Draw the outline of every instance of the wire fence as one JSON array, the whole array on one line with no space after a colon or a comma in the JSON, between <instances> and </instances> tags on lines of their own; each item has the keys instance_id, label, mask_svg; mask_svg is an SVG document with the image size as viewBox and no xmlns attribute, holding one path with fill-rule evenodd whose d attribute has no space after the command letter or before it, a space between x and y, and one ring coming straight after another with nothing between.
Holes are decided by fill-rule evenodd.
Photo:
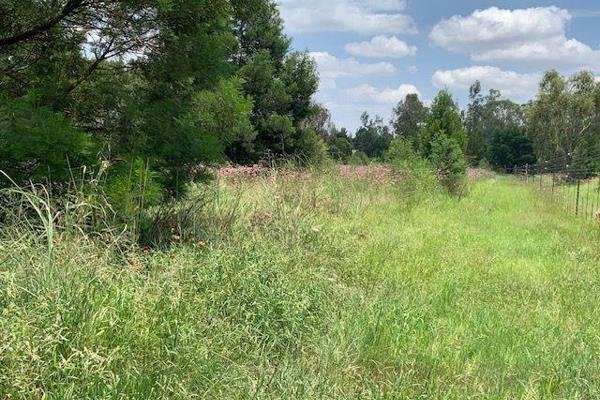
<instances>
[{"instance_id":1,"label":"wire fence","mask_svg":"<svg viewBox=\"0 0 600 400\"><path fill-rule=\"evenodd\" d=\"M565 164L563 159L557 159L534 165L516 166L506 171L515 175L523 181L531 185L537 190L545 193L557 204L576 216L598 220L600 219L600 169L588 165L598 165L599 157L589 157L573 165Z\"/></svg>"}]
</instances>

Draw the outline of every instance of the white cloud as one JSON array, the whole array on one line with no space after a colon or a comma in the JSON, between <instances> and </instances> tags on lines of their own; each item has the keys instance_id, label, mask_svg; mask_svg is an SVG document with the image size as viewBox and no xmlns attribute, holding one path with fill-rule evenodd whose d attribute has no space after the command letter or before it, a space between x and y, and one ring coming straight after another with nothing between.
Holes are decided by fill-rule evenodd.
<instances>
[{"instance_id":1,"label":"white cloud","mask_svg":"<svg viewBox=\"0 0 600 400\"><path fill-rule=\"evenodd\" d=\"M333 31L342 32L354 32L362 34L417 34L417 29L414 20L409 16L401 13L407 4L404 0L331 0L327 1L317 0L279 0L280 11L285 23L286 29L292 33Z\"/></svg>"},{"instance_id":2,"label":"white cloud","mask_svg":"<svg viewBox=\"0 0 600 400\"><path fill-rule=\"evenodd\" d=\"M396 89L387 88L382 90L380 90L368 84L364 84L350 89L349 88L346 92L351 98L363 102L368 102L378 104L383 104L392 106L405 99L408 94L416 94L420 97L421 95L419 91L414 85L408 84L402 84Z\"/></svg>"},{"instance_id":3,"label":"white cloud","mask_svg":"<svg viewBox=\"0 0 600 400\"><path fill-rule=\"evenodd\" d=\"M396 73L396 68L391 64L386 62L370 63L362 63L353 58L338 58L326 52L311 52L310 55L317 63L320 80L320 91L331 91L337 89L337 79L344 78L375 77L388 76Z\"/></svg>"},{"instance_id":4,"label":"white cloud","mask_svg":"<svg viewBox=\"0 0 600 400\"><path fill-rule=\"evenodd\" d=\"M419 71L417 66L415 65L413 65L408 67L408 72L411 74L417 74L418 72Z\"/></svg>"},{"instance_id":5,"label":"white cloud","mask_svg":"<svg viewBox=\"0 0 600 400\"><path fill-rule=\"evenodd\" d=\"M320 77L326 79L348 78L359 77L388 76L396 72L396 68L391 64L386 62L370 63L362 63L353 58L338 58L326 52L311 52L310 56L314 58L317 63Z\"/></svg>"},{"instance_id":6,"label":"white cloud","mask_svg":"<svg viewBox=\"0 0 600 400\"><path fill-rule=\"evenodd\" d=\"M407 4L406 0L365 0L363 2L368 9L376 11L405 11Z\"/></svg>"},{"instance_id":7,"label":"white cloud","mask_svg":"<svg viewBox=\"0 0 600 400\"><path fill-rule=\"evenodd\" d=\"M538 87L538 83L541 78L541 74L525 74L512 71L507 71L496 67L488 66L472 66L472 67L450 70L439 70L435 72L432 78L432 82L436 87L444 89L446 88L457 91L467 91L476 80L480 81L485 90L496 89L501 91L503 95L516 101L524 102L534 97Z\"/></svg>"},{"instance_id":8,"label":"white cloud","mask_svg":"<svg viewBox=\"0 0 600 400\"><path fill-rule=\"evenodd\" d=\"M416 55L417 51L417 46L410 46L405 42L394 36L389 37L381 35L373 37L370 41L366 41L358 43L350 43L345 46L347 52L359 56L368 57L383 58L387 57L392 58L399 58Z\"/></svg>"},{"instance_id":9,"label":"white cloud","mask_svg":"<svg viewBox=\"0 0 600 400\"><path fill-rule=\"evenodd\" d=\"M431 30L430 39L439 46L452 52L468 52L472 59L479 62L510 62L530 66L553 67L583 67L598 70L600 63L600 51L574 39L567 38L566 33L567 24L572 17L569 11L555 7L544 7L509 10L493 7L483 10L477 10L467 16L455 16L441 21Z\"/></svg>"}]
</instances>

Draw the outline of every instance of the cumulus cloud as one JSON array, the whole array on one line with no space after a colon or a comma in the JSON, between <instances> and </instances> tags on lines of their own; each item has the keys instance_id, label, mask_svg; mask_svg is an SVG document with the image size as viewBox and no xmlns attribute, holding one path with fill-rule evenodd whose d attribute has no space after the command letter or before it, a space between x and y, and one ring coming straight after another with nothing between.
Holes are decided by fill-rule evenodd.
<instances>
[{"instance_id":1,"label":"cumulus cloud","mask_svg":"<svg viewBox=\"0 0 600 400\"><path fill-rule=\"evenodd\" d=\"M439 88L446 89L446 88L457 91L467 91L476 80L480 81L485 89L496 89L501 91L503 95L516 101L525 102L534 96L537 90L538 83L541 78L541 74L535 74L521 73L503 70L499 68L490 66L472 66L472 67L449 70L439 70L435 72L432 78L432 83Z\"/></svg>"},{"instance_id":2,"label":"cumulus cloud","mask_svg":"<svg viewBox=\"0 0 600 400\"><path fill-rule=\"evenodd\" d=\"M569 11L555 7L543 7L509 10L493 7L483 10L477 10L467 16L456 16L440 21L431 31L430 38L435 44L449 51L469 53L474 61L483 62L510 62L526 65L547 67L551 66L578 67L597 69L600 62L600 51L574 39L566 38L566 26L572 17Z\"/></svg>"},{"instance_id":3,"label":"cumulus cloud","mask_svg":"<svg viewBox=\"0 0 600 400\"><path fill-rule=\"evenodd\" d=\"M391 64L386 62L370 63L362 63L353 58L339 58L326 52L311 52L310 55L317 63L319 71L320 77L328 79L346 78L370 76L388 76L396 72L396 68Z\"/></svg>"},{"instance_id":4,"label":"cumulus cloud","mask_svg":"<svg viewBox=\"0 0 600 400\"><path fill-rule=\"evenodd\" d=\"M402 84L396 89L387 88L382 90L380 90L368 84L365 84L349 89L345 92L353 99L377 104L394 105L405 98L409 94L416 94L420 97L421 95L418 89L412 84Z\"/></svg>"},{"instance_id":5,"label":"cumulus cloud","mask_svg":"<svg viewBox=\"0 0 600 400\"><path fill-rule=\"evenodd\" d=\"M359 56L377 58L399 58L416 55L417 51L417 46L410 46L405 42L394 36L389 37L381 35L373 37L370 41L366 41L358 43L350 43L346 45L346 52Z\"/></svg>"},{"instance_id":6,"label":"cumulus cloud","mask_svg":"<svg viewBox=\"0 0 600 400\"><path fill-rule=\"evenodd\" d=\"M354 32L362 34L417 34L416 22L409 16L402 13L406 5L405 0L331 0L327 1L315 0L279 0L281 14L285 22L286 29L292 33L333 31L342 32Z\"/></svg>"},{"instance_id":7,"label":"cumulus cloud","mask_svg":"<svg viewBox=\"0 0 600 400\"><path fill-rule=\"evenodd\" d=\"M320 93L329 92L337 89L337 79L350 78L363 78L389 76L396 72L396 68L391 64L386 62L370 63L361 63L352 57L348 58L339 58L327 52L313 52L309 54L317 63L320 80Z\"/></svg>"}]
</instances>

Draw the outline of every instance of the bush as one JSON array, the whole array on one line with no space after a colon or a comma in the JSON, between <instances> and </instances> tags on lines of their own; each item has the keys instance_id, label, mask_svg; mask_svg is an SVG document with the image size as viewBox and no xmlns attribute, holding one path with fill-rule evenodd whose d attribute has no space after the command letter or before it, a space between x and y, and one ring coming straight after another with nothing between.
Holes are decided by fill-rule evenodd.
<instances>
[{"instance_id":1,"label":"bush","mask_svg":"<svg viewBox=\"0 0 600 400\"><path fill-rule=\"evenodd\" d=\"M302 166L322 166L330 159L327 146L323 139L316 134L314 130L308 129L309 130L302 131L300 137L296 143L296 153L300 159Z\"/></svg>"},{"instance_id":2,"label":"bush","mask_svg":"<svg viewBox=\"0 0 600 400\"><path fill-rule=\"evenodd\" d=\"M361 151L356 151L349 157L348 162L348 164L351 165L359 166L363 165L367 165L370 163L370 159L367 155L367 154Z\"/></svg>"},{"instance_id":3,"label":"bush","mask_svg":"<svg viewBox=\"0 0 600 400\"><path fill-rule=\"evenodd\" d=\"M165 190L159 179L160 175L152 169L148 161L140 158L138 158L129 162L125 162L114 166L110 169L108 175L104 188L106 194L113 208L121 221L133 229L135 235L139 234L144 217L145 210L160 203L164 198L165 194Z\"/></svg>"},{"instance_id":4,"label":"bush","mask_svg":"<svg viewBox=\"0 0 600 400\"><path fill-rule=\"evenodd\" d=\"M401 137L397 137L392 141L388 150L384 154L384 161L395 164L413 160L418 157L414 150L412 142L409 140Z\"/></svg>"},{"instance_id":5,"label":"bush","mask_svg":"<svg viewBox=\"0 0 600 400\"><path fill-rule=\"evenodd\" d=\"M454 140L442 134L436 135L431 143L431 152L430 161L436 172L440 182L451 194L459 195L463 192L465 185L466 172L467 164L463 153L458 143Z\"/></svg>"},{"instance_id":6,"label":"bush","mask_svg":"<svg viewBox=\"0 0 600 400\"><path fill-rule=\"evenodd\" d=\"M20 99L0 106L0 169L6 173L19 184L30 182L45 182L60 183L70 180L72 168L91 164L94 160L96 146L90 135L73 127L67 119L62 115L44 107L37 107L32 100Z\"/></svg>"},{"instance_id":7,"label":"bush","mask_svg":"<svg viewBox=\"0 0 600 400\"><path fill-rule=\"evenodd\" d=\"M513 168L514 166L521 167L527 164L533 165L537 162L533 147L533 143L520 128L515 128L495 131L491 149L491 164L497 168Z\"/></svg>"}]
</instances>

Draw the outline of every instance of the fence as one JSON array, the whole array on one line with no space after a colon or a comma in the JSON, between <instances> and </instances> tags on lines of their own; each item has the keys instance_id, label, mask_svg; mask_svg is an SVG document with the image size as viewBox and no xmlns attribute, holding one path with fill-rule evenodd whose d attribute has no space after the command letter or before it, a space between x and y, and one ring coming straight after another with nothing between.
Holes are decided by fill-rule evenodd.
<instances>
[{"instance_id":1,"label":"fence","mask_svg":"<svg viewBox=\"0 0 600 400\"><path fill-rule=\"evenodd\" d=\"M538 165L528 165L511 168L508 172L512 173L541 192L547 193L555 203L560 205L573 214L580 217L595 219L600 218L600 171L594 167L573 167L566 164L558 168L556 163L546 162ZM589 162L583 162L577 165L589 165ZM596 161L589 159L587 161Z\"/></svg>"}]
</instances>

